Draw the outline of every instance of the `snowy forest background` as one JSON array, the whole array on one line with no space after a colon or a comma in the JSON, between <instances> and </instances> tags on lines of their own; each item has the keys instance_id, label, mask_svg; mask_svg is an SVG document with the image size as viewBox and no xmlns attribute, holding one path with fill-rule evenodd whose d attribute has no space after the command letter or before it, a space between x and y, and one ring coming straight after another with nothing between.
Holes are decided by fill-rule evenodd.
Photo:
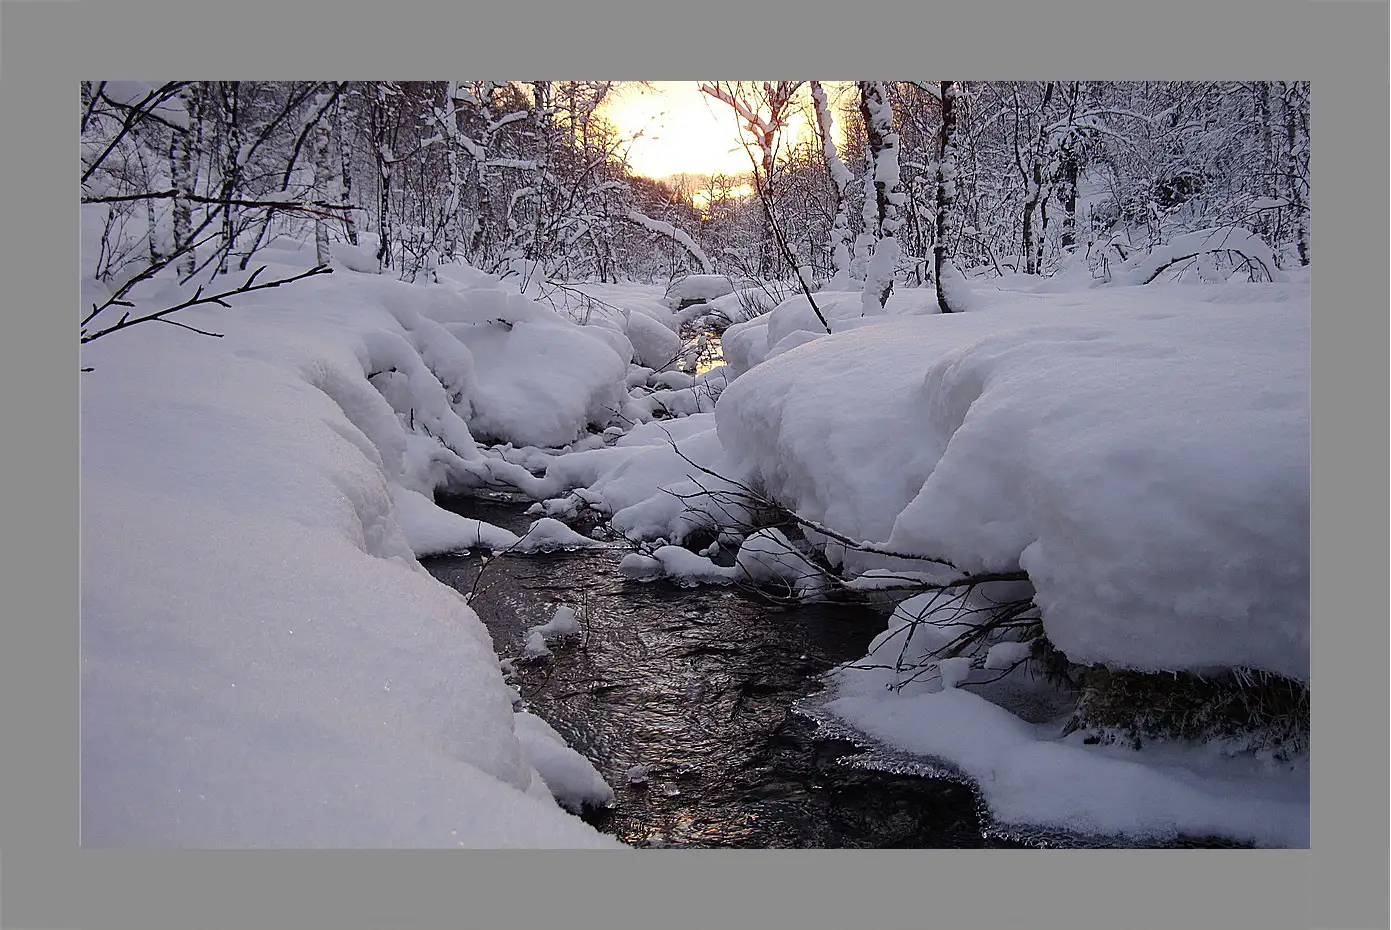
<instances>
[{"instance_id":1,"label":"snowy forest background","mask_svg":"<svg viewBox=\"0 0 1391 930\"><path fill-rule=\"evenodd\" d=\"M870 290L934 285L944 260L970 277L1053 274L1074 254L1095 278L1107 278L1113 266L1182 234L1227 225L1249 229L1270 246L1280 267L1309 263L1309 88L1307 82L857 82L726 82L705 85L714 106L727 107L750 152L749 176L646 178L631 171L624 158L630 143L602 115L617 82L228 82L82 83L82 203L105 206L105 234L89 274L124 285L173 264L186 279L204 268L248 270L256 254L279 234L317 239L322 265L334 240L367 247L380 267L412 282L457 257L486 272L563 281L663 283L688 271L716 272L766 287L770 306L797 287L798 274L814 288L835 276L885 278ZM1210 275L1218 265L1266 280L1271 271L1250 248L1173 264L1170 274ZM816 130L814 137L791 138L785 127L799 110ZM101 330L96 313L84 323L84 339Z\"/></svg>"}]
</instances>

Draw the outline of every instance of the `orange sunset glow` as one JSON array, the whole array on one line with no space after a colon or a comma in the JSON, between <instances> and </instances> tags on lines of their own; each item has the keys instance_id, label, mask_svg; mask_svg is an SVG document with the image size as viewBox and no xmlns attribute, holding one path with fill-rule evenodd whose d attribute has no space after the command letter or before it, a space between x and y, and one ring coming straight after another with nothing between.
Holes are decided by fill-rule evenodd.
<instances>
[{"instance_id":1,"label":"orange sunset glow","mask_svg":"<svg viewBox=\"0 0 1391 930\"><path fill-rule=\"evenodd\" d=\"M626 82L617 87L601 112L625 137L642 133L627 153L633 170L648 177L665 178L679 174L702 175L745 175L752 169L749 157L739 142L739 121L729 106L699 91L700 81L656 81L645 84ZM797 139L813 133L809 113L798 112L789 123L787 138ZM827 82L834 103L838 84ZM798 93L809 104L808 91L804 88ZM752 191L730 190L736 196Z\"/></svg>"}]
</instances>

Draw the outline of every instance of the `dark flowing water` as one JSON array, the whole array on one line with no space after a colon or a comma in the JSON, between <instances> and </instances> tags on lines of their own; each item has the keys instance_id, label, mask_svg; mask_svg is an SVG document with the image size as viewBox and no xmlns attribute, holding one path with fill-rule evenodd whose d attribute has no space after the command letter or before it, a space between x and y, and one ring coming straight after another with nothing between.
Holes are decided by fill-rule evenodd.
<instances>
[{"instance_id":1,"label":"dark flowing water","mask_svg":"<svg viewBox=\"0 0 1391 930\"><path fill-rule=\"evenodd\" d=\"M547 720L615 786L619 800L612 810L586 812L586 820L630 845L691 847L952 848L1016 847L1022 844L986 835L973 790L955 781L867 769L853 764L859 749L847 741L819 736L815 722L793 711L794 702L818 691L818 675L835 664L860 658L886 621L867 608L839 605L771 606L729 588L687 589L626 581L616 571L624 549L489 559L473 603L503 657L519 656L527 628L549 620L557 603L572 607L582 620L583 635L551 644L553 660L517 663L516 682L528 709ZM520 506L460 497L439 502L453 511L523 533L531 521ZM426 560L432 575L466 594L474 589L482 561L472 556ZM631 785L629 771L646 765L646 782Z\"/></svg>"}]
</instances>

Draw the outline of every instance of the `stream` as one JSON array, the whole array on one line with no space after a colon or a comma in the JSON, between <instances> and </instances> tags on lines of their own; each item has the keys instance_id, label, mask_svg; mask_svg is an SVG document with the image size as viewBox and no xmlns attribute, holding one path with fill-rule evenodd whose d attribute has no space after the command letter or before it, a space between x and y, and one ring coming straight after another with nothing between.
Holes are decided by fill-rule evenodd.
<instances>
[{"instance_id":1,"label":"stream","mask_svg":"<svg viewBox=\"0 0 1391 930\"><path fill-rule=\"evenodd\" d=\"M825 733L793 705L819 690L819 674L839 663L860 658L885 623L884 614L859 606L821 604L786 607L771 605L730 587L682 589L663 582L645 584L624 580L616 570L627 546L536 556L500 556L483 561L476 554L423 560L434 577L466 594L477 589L472 605L488 627L500 657L519 657L528 627L548 621L559 603L577 611L584 633L552 644L553 660L516 663L515 682L528 709L549 722L579 752L588 758L618 793L616 807L584 812L586 822L632 846L706 848L1018 848L1024 843L988 834L973 789L958 782L856 766L863 748ZM441 507L524 534L531 521L521 504L472 498L440 498ZM630 784L629 771L645 765L646 781Z\"/></svg>"}]
</instances>

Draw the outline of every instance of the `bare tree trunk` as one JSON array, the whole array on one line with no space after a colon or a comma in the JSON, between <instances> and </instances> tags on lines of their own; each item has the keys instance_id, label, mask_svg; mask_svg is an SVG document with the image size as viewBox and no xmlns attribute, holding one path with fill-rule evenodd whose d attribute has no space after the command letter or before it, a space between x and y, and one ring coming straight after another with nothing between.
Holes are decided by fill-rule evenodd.
<instances>
[{"instance_id":1,"label":"bare tree trunk","mask_svg":"<svg viewBox=\"0 0 1391 930\"><path fill-rule=\"evenodd\" d=\"M1077 153L1073 150L1068 150L1064 155L1062 166L1062 177L1065 187L1063 204L1064 208L1064 217L1061 238L1061 245L1064 250L1072 250L1077 244L1077 204L1080 163Z\"/></svg>"},{"instance_id":2,"label":"bare tree trunk","mask_svg":"<svg viewBox=\"0 0 1391 930\"><path fill-rule=\"evenodd\" d=\"M1278 173L1273 142L1273 117L1271 105L1271 81L1259 81L1255 82L1257 117L1260 124L1260 156L1259 169L1261 173L1261 190L1263 195L1272 199L1278 196L1277 178ZM1273 243L1274 224L1270 222L1271 211L1262 211L1257 222L1257 229L1266 240Z\"/></svg>"},{"instance_id":3,"label":"bare tree trunk","mask_svg":"<svg viewBox=\"0 0 1391 930\"><path fill-rule=\"evenodd\" d=\"M1077 239L1077 224L1076 209L1080 168L1080 157L1077 149L1078 143L1073 127L1082 88L1080 82L1073 82L1069 95L1068 134L1063 146L1060 169L1061 179L1064 186L1063 197L1064 216L1061 237L1061 245L1064 251L1069 251L1075 247Z\"/></svg>"},{"instance_id":4,"label":"bare tree trunk","mask_svg":"<svg viewBox=\"0 0 1391 930\"><path fill-rule=\"evenodd\" d=\"M832 263L832 281L843 285L849 276L850 254L849 248L850 238L847 191L854 178L839 157L834 139L832 122L826 95L820 81L811 81L810 86L816 110L817 124L823 147L827 170L832 182L834 197L834 218L830 236L830 248Z\"/></svg>"},{"instance_id":5,"label":"bare tree trunk","mask_svg":"<svg viewBox=\"0 0 1391 930\"><path fill-rule=\"evenodd\" d=\"M529 256L533 261L540 262L543 252L543 232L548 214L550 182L552 159L556 144L554 122L552 82L548 81L532 81L535 130L537 134L534 207Z\"/></svg>"},{"instance_id":6,"label":"bare tree trunk","mask_svg":"<svg viewBox=\"0 0 1391 930\"><path fill-rule=\"evenodd\" d=\"M1296 226L1296 244L1301 265L1307 266L1310 261L1309 226L1309 214L1306 188L1308 160L1308 89L1302 82L1288 82L1284 89L1286 136L1286 173L1289 196L1293 209Z\"/></svg>"},{"instance_id":7,"label":"bare tree trunk","mask_svg":"<svg viewBox=\"0 0 1391 930\"><path fill-rule=\"evenodd\" d=\"M869 242L862 307L864 312L884 306L892 290L897 261L900 253L896 233L900 225L899 212L903 195L899 189L898 138L892 127L892 113L883 82L859 82L861 112L866 128L869 161L863 215Z\"/></svg>"},{"instance_id":8,"label":"bare tree trunk","mask_svg":"<svg viewBox=\"0 0 1391 930\"><path fill-rule=\"evenodd\" d=\"M1039 109L1040 128L1030 148L1031 163L1026 178L1028 189L1022 212L1022 249L1026 274L1039 274L1042 251L1042 229L1035 231L1034 216L1043 197L1043 162L1046 133L1047 110L1053 96L1055 82L1044 82L1043 100Z\"/></svg>"},{"instance_id":9,"label":"bare tree trunk","mask_svg":"<svg viewBox=\"0 0 1391 930\"><path fill-rule=\"evenodd\" d=\"M341 194L336 174L330 166L329 152L330 144L330 131L326 121L321 121L313 128L313 153L314 189L331 202L337 203L341 202ZM322 266L331 265L331 255L328 232L328 221L322 212L316 212L314 221L316 258L316 264Z\"/></svg>"},{"instance_id":10,"label":"bare tree trunk","mask_svg":"<svg viewBox=\"0 0 1391 930\"><path fill-rule=\"evenodd\" d=\"M470 259L479 267L485 267L484 253L487 243L487 236L492 210L492 203L490 189L490 182L485 162L479 159L475 164L475 171L478 187L477 209L471 234Z\"/></svg>"},{"instance_id":11,"label":"bare tree trunk","mask_svg":"<svg viewBox=\"0 0 1391 930\"><path fill-rule=\"evenodd\" d=\"M186 277L192 275L196 268L196 256L191 244L192 217L190 201L186 199L194 193L195 182L190 128L176 129L172 132L170 150L170 166L172 185L175 195L172 205L173 225L173 251L186 250L177 263L178 273ZM194 91L191 85L182 92L181 97L189 116L190 125L194 119Z\"/></svg>"},{"instance_id":12,"label":"bare tree trunk","mask_svg":"<svg viewBox=\"0 0 1391 930\"><path fill-rule=\"evenodd\" d=\"M443 116L446 139L446 163L449 175L450 198L446 206L445 229L442 257L451 262L457 257L461 238L460 222L463 185L461 172L458 162L459 134L457 106L456 82L451 81L446 84Z\"/></svg>"},{"instance_id":13,"label":"bare tree trunk","mask_svg":"<svg viewBox=\"0 0 1391 930\"><path fill-rule=\"evenodd\" d=\"M469 258L477 267L489 270L490 262L486 253L488 249L493 217L493 206L491 192L491 180L487 162L493 134L487 126L493 119L490 104L490 96L485 96L483 110L485 128L479 140L478 151L474 158L474 169L478 191L475 215L470 237ZM490 88L486 93L491 94Z\"/></svg>"},{"instance_id":14,"label":"bare tree trunk","mask_svg":"<svg viewBox=\"0 0 1391 930\"><path fill-rule=\"evenodd\" d=\"M956 194L957 172L957 103L958 83L953 81L942 81L940 85L942 115L938 151L935 234L934 241L934 275L939 307L942 313L953 312L944 287L944 273L946 269L946 239L949 214Z\"/></svg>"},{"instance_id":15,"label":"bare tree trunk","mask_svg":"<svg viewBox=\"0 0 1391 930\"><path fill-rule=\"evenodd\" d=\"M162 259L158 244L156 223L155 198L150 198L145 201L147 217L147 241L149 261L150 265L158 265ZM144 179L145 190L154 190L153 179L144 152L144 146L137 137L134 146Z\"/></svg>"},{"instance_id":16,"label":"bare tree trunk","mask_svg":"<svg viewBox=\"0 0 1391 930\"><path fill-rule=\"evenodd\" d=\"M374 138L379 178L378 217L378 229L379 243L376 255L379 271L391 267L392 260L391 247L391 234L390 199L394 160L394 156L389 147L390 138L388 127L390 105L385 84L379 81L377 85L376 127Z\"/></svg>"},{"instance_id":17,"label":"bare tree trunk","mask_svg":"<svg viewBox=\"0 0 1391 930\"><path fill-rule=\"evenodd\" d=\"M223 90L225 129L225 153L222 189L224 201L235 200L238 191L241 162L241 143L239 103L241 81L233 81L224 83ZM235 246L235 210L229 202L223 209L222 241L218 269L219 274L227 273L230 256Z\"/></svg>"},{"instance_id":18,"label":"bare tree trunk","mask_svg":"<svg viewBox=\"0 0 1391 930\"><path fill-rule=\"evenodd\" d=\"M786 126L793 96L803 82L797 81L766 82L749 92L740 82L731 83L721 82L701 85L702 92L729 105L741 119L744 127L752 134L761 154L761 159L753 163L755 189L764 207L764 220L761 226L758 248L758 274L768 278L778 266L780 242L774 212L777 193L776 156L779 135ZM796 259L784 255L795 272Z\"/></svg>"},{"instance_id":19,"label":"bare tree trunk","mask_svg":"<svg viewBox=\"0 0 1391 930\"><path fill-rule=\"evenodd\" d=\"M344 92L340 96L336 111L340 161L343 204L353 205L353 187L352 150L350 128L352 117L348 107L346 86ZM358 237L356 225L351 212L345 212L344 220L346 237L352 246L358 246Z\"/></svg>"},{"instance_id":20,"label":"bare tree trunk","mask_svg":"<svg viewBox=\"0 0 1391 930\"><path fill-rule=\"evenodd\" d=\"M766 279L773 277L776 269L777 260L771 209L765 209L759 245L759 276ZM764 188L763 197L764 204L771 206L777 200L773 185L774 171L774 156L770 145L762 149L761 164L761 172L755 179L755 184Z\"/></svg>"}]
</instances>

